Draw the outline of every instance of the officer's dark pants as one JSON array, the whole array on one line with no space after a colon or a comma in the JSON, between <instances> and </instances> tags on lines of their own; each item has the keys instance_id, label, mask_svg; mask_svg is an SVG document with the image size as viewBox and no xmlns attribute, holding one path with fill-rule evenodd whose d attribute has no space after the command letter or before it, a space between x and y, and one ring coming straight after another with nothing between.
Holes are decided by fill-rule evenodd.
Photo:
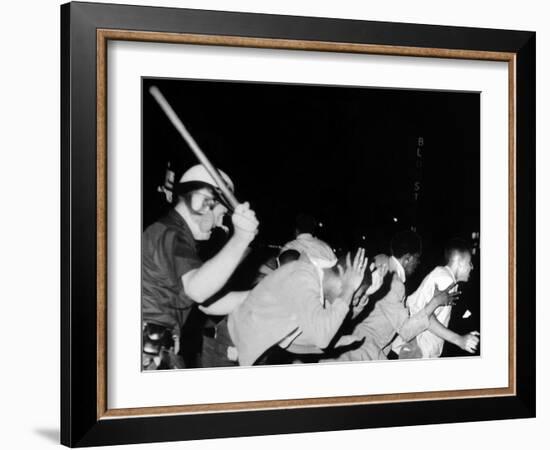
<instances>
[{"instance_id":1,"label":"officer's dark pants","mask_svg":"<svg viewBox=\"0 0 550 450\"><path fill-rule=\"evenodd\" d=\"M237 366L238 363L229 359L228 354L229 347L235 347L230 337L227 325L227 318L225 318L217 324L215 328L208 329L203 336L202 353L202 367L220 367Z\"/></svg>"}]
</instances>

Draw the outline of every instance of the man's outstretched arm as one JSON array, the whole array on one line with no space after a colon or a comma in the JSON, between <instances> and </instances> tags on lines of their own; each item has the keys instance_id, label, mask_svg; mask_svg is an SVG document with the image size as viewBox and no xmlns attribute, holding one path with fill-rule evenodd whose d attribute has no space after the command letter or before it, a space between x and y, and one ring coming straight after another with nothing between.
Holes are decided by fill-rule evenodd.
<instances>
[{"instance_id":1,"label":"man's outstretched arm","mask_svg":"<svg viewBox=\"0 0 550 450\"><path fill-rule=\"evenodd\" d=\"M227 315L234 311L238 306L244 302L250 291L235 291L228 293L224 296L217 300L211 303L207 306L199 306L199 309L204 313L210 315L222 316Z\"/></svg>"},{"instance_id":2,"label":"man's outstretched arm","mask_svg":"<svg viewBox=\"0 0 550 450\"><path fill-rule=\"evenodd\" d=\"M419 311L408 318L397 330L397 331L406 343L425 330L429 329L435 310L441 306L445 306L453 303L455 299L460 293L458 292L451 292L457 283L453 283L444 290L440 290L436 287L433 296L426 306Z\"/></svg>"}]
</instances>

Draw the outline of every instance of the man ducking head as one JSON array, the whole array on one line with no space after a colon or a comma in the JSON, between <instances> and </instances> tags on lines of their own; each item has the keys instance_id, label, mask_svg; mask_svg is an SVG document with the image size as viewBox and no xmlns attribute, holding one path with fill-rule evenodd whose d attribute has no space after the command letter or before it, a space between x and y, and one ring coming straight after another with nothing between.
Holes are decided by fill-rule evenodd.
<instances>
[{"instance_id":1,"label":"man ducking head","mask_svg":"<svg viewBox=\"0 0 550 450\"><path fill-rule=\"evenodd\" d=\"M237 349L238 361L240 365L252 365L262 360L268 352L277 347L285 349L288 353L296 355L319 355L329 348L351 309L354 295L362 283L368 262L363 249L359 249L355 254L354 258L348 257L345 268L336 269L338 261L330 246L319 239L310 236L296 242L295 250L299 250L300 255L299 259L283 265L266 276L250 293L246 300L230 314L228 321L228 330L232 343ZM343 336L334 343L335 347L351 344L358 339L354 336Z\"/></svg>"}]
</instances>

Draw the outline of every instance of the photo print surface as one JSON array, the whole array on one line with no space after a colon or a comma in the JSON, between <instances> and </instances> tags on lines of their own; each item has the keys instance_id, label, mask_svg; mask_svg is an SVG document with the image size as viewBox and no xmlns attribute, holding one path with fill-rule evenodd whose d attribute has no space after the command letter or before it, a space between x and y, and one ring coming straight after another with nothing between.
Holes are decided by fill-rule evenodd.
<instances>
[{"instance_id":1,"label":"photo print surface","mask_svg":"<svg viewBox=\"0 0 550 450\"><path fill-rule=\"evenodd\" d=\"M438 91L228 81L142 78L142 369L146 371L238 366L378 361L469 356L478 356L480 337L480 96L479 92ZM153 94L159 91L209 163L203 165Z\"/></svg>"}]
</instances>

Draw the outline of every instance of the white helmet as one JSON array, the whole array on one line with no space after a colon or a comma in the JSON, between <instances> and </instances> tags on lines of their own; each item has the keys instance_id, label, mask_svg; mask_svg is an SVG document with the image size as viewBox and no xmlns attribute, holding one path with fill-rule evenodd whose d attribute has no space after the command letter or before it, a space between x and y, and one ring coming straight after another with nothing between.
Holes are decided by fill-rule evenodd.
<instances>
[{"instance_id":1,"label":"white helmet","mask_svg":"<svg viewBox=\"0 0 550 450\"><path fill-rule=\"evenodd\" d=\"M213 178L205 168L202 164L197 164L186 171L182 176L179 181L179 185L186 183L204 183L216 189L219 189L216 183ZM226 173L218 169L221 176L232 192L234 191L234 185L232 181Z\"/></svg>"}]
</instances>

